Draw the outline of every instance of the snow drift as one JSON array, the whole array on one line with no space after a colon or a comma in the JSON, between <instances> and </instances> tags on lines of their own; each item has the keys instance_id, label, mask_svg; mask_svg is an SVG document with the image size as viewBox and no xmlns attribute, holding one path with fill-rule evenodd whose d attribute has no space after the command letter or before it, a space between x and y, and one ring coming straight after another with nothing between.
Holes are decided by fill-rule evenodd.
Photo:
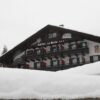
<instances>
[{"instance_id":1,"label":"snow drift","mask_svg":"<svg viewBox=\"0 0 100 100\"><path fill-rule=\"evenodd\" d=\"M33 98L40 99L55 99L53 98L72 99L79 98L94 97L92 98L100 97L100 75L99 77L100 71L100 62L96 63L95 63L82 66L74 68L67 70L55 72L44 71L40 71L21 69L2 68L0 68L0 99L19 99L24 98L22 99L28 98L29 99Z\"/></svg>"}]
</instances>

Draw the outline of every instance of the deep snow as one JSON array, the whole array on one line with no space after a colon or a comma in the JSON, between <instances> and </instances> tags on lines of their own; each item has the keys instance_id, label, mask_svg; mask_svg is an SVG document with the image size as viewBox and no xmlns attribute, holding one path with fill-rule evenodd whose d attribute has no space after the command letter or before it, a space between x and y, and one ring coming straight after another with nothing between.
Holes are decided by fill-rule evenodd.
<instances>
[{"instance_id":1,"label":"deep snow","mask_svg":"<svg viewBox=\"0 0 100 100\"><path fill-rule=\"evenodd\" d=\"M18 69L4 68L0 68L0 98L7 99L14 99L27 98L48 99L56 98L69 99L81 98L90 97L100 97L100 75L99 77L100 71L100 62L96 62L98 63L89 64L82 66L74 68L67 70L55 72L43 71L30 70L24 69Z\"/></svg>"}]
</instances>

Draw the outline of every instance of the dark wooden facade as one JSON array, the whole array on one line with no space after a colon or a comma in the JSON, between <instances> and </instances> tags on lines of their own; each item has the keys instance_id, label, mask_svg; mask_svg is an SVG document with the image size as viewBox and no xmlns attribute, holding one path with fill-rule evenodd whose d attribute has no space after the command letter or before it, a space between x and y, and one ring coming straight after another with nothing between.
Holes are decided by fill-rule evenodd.
<instances>
[{"instance_id":1,"label":"dark wooden facade","mask_svg":"<svg viewBox=\"0 0 100 100\"><path fill-rule=\"evenodd\" d=\"M48 25L39 31L35 34L27 39L10 51L1 57L0 60L1 63L5 64L10 67L26 68L39 70L43 70L54 71L61 70L86 64L94 62L100 60L100 52L99 48L100 44L100 37L95 36L84 33L58 27L50 25ZM92 41L94 45L90 45L92 44Z\"/></svg>"}]
</instances>

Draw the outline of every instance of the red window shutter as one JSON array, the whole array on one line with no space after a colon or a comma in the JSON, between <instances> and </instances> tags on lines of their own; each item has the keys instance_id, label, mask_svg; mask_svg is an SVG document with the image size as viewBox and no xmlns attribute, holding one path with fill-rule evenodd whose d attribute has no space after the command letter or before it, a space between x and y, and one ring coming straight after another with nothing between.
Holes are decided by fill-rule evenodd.
<instances>
[{"instance_id":1,"label":"red window shutter","mask_svg":"<svg viewBox=\"0 0 100 100\"><path fill-rule=\"evenodd\" d=\"M61 60L61 64L64 65L65 63L65 61L63 60Z\"/></svg>"}]
</instances>

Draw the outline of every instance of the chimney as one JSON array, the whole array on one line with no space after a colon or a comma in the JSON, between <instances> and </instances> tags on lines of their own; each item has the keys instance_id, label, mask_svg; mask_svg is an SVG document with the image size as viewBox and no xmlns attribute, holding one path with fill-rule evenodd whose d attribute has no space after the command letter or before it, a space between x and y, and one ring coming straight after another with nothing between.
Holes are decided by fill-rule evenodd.
<instances>
[{"instance_id":1,"label":"chimney","mask_svg":"<svg viewBox=\"0 0 100 100\"><path fill-rule=\"evenodd\" d=\"M63 28L65 26L63 24L59 25L59 26Z\"/></svg>"}]
</instances>

